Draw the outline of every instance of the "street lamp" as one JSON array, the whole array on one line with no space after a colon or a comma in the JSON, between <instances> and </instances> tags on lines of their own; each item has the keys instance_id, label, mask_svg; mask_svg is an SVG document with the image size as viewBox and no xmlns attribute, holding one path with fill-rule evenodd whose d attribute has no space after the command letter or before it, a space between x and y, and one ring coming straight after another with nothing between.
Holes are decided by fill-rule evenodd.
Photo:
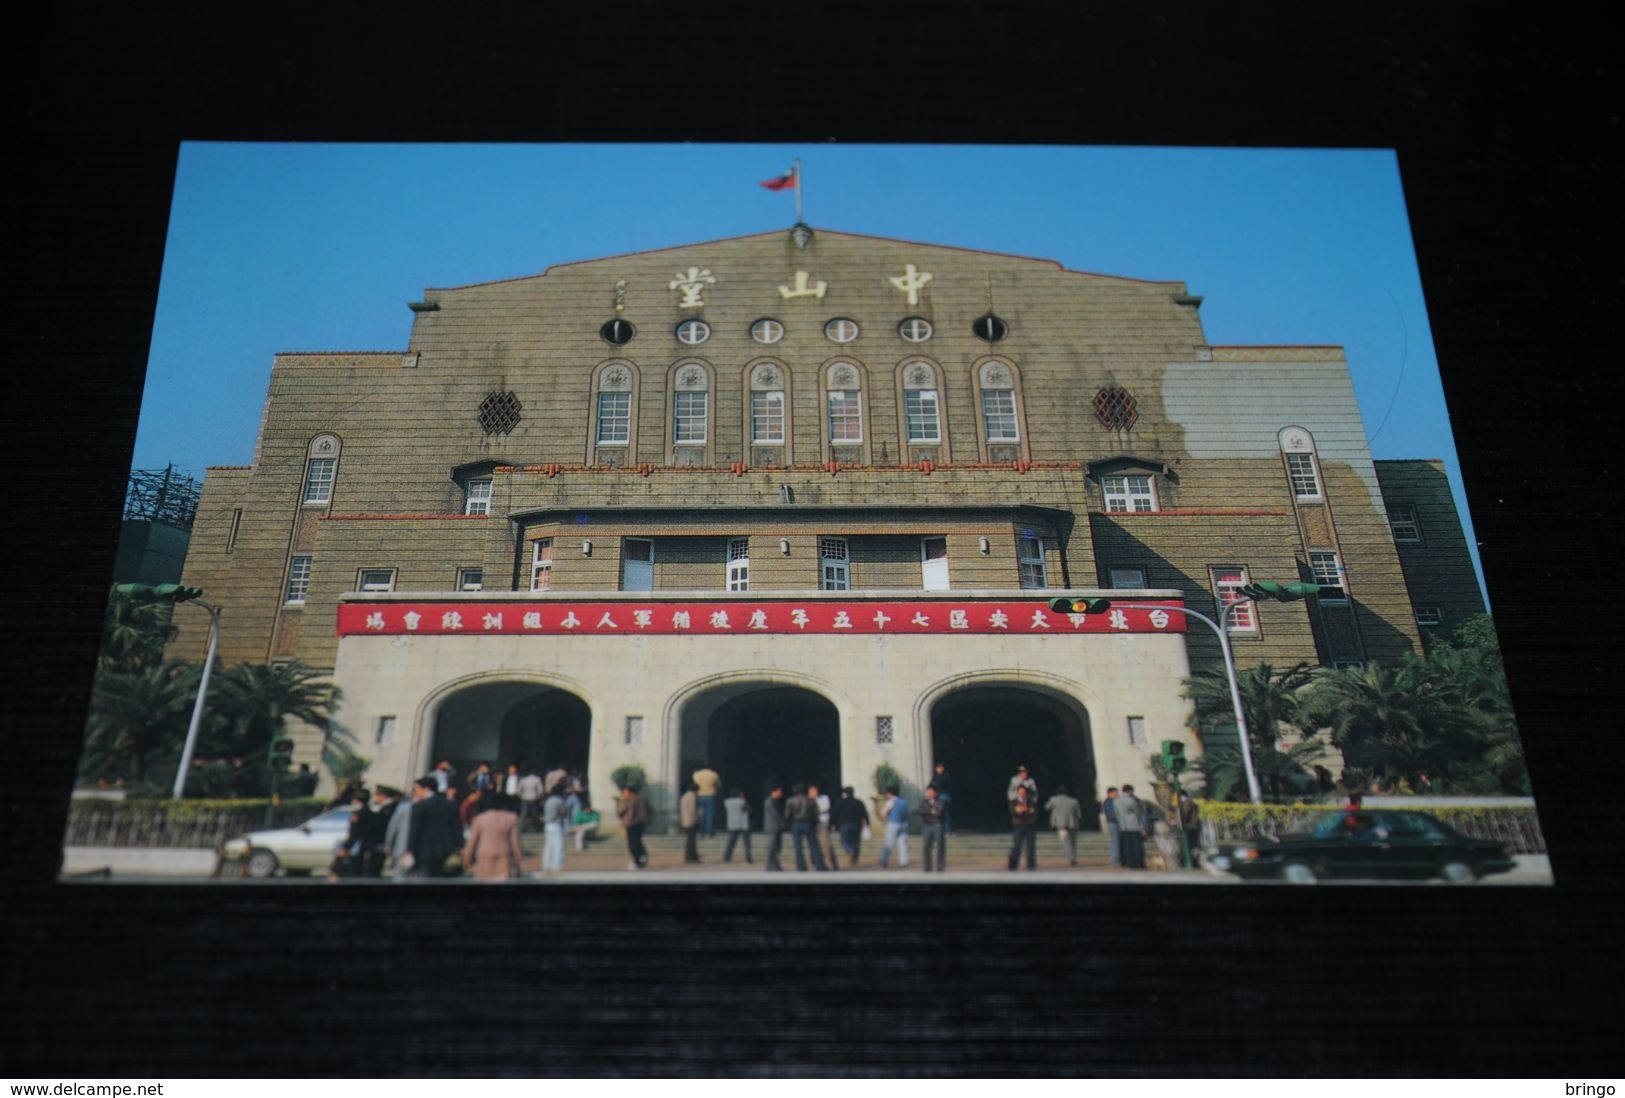
<instances>
[{"instance_id":1,"label":"street lamp","mask_svg":"<svg viewBox=\"0 0 1625 1098\"><path fill-rule=\"evenodd\" d=\"M207 652L199 688L172 793L173 800L181 798L201 724L202 715L218 644L220 609L201 600L202 589L174 584L151 585L137 583L115 584L114 592L134 601L147 602L194 602L209 613L211 622Z\"/></svg>"},{"instance_id":2,"label":"street lamp","mask_svg":"<svg viewBox=\"0 0 1625 1098\"><path fill-rule=\"evenodd\" d=\"M1153 604L1121 603L1099 598L1085 599L1058 598L1050 601L1049 607L1056 612L1096 614L1104 612L1111 606L1179 613L1202 622L1212 630L1219 639L1237 728L1250 801L1254 804L1262 803L1261 791L1252 759L1248 729L1241 699L1233 655L1228 636L1231 612L1237 607L1263 597L1285 602L1299 600L1318 592L1318 586L1310 583L1283 583L1264 581L1242 586L1238 592L1242 597L1225 606L1218 623L1196 611L1180 607Z\"/></svg>"}]
</instances>

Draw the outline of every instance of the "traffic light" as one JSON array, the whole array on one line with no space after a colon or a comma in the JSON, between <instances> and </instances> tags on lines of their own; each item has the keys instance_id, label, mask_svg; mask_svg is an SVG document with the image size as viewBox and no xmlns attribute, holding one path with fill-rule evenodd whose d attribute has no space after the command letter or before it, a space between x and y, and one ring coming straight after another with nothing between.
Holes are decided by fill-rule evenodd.
<instances>
[{"instance_id":1,"label":"traffic light","mask_svg":"<svg viewBox=\"0 0 1625 1098\"><path fill-rule=\"evenodd\" d=\"M1171 774L1181 773L1187 768L1188 762L1185 756L1185 746L1183 742L1174 740L1164 740L1161 746L1161 758L1166 771Z\"/></svg>"},{"instance_id":2,"label":"traffic light","mask_svg":"<svg viewBox=\"0 0 1625 1098\"><path fill-rule=\"evenodd\" d=\"M1084 598L1076 599L1063 597L1050 600L1048 605L1051 610L1060 613L1074 613L1094 615L1106 612L1111 606L1111 600L1100 598Z\"/></svg>"},{"instance_id":3,"label":"traffic light","mask_svg":"<svg viewBox=\"0 0 1625 1098\"><path fill-rule=\"evenodd\" d=\"M170 583L152 585L137 583L116 584L113 589L117 594L136 601L152 602L163 601L180 603L201 598L204 592L200 588Z\"/></svg>"},{"instance_id":4,"label":"traffic light","mask_svg":"<svg viewBox=\"0 0 1625 1098\"><path fill-rule=\"evenodd\" d=\"M1297 601L1318 593L1320 589L1317 584L1300 582L1284 583L1273 581L1260 581L1239 587L1240 595L1253 600L1268 599L1284 602Z\"/></svg>"},{"instance_id":5,"label":"traffic light","mask_svg":"<svg viewBox=\"0 0 1625 1098\"><path fill-rule=\"evenodd\" d=\"M284 737L272 740L269 746L267 758L267 766L274 773L286 770L291 764L295 745L293 739Z\"/></svg>"}]
</instances>

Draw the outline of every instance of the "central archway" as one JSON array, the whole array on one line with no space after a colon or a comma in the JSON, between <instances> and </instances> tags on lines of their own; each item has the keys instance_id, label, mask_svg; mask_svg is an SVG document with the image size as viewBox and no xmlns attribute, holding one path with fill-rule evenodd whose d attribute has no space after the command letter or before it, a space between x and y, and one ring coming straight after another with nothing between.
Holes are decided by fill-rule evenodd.
<instances>
[{"instance_id":1,"label":"central archway","mask_svg":"<svg viewBox=\"0 0 1625 1098\"><path fill-rule=\"evenodd\" d=\"M725 789L741 788L752 806L753 827L761 828L761 806L774 777L785 783L786 792L793 783L815 784L832 791L840 784L841 764L838 709L831 701L808 689L775 683L733 682L710 688L691 698L681 709L682 732L677 785L679 794L693 772L707 761L720 775Z\"/></svg>"},{"instance_id":2,"label":"central archway","mask_svg":"<svg viewBox=\"0 0 1625 1098\"><path fill-rule=\"evenodd\" d=\"M434 716L432 760L449 759L460 774L466 774L480 762L488 762L500 773L508 763L519 763L540 773L555 767L587 771L591 739L591 712L586 702L567 690L532 682L502 680L469 685L444 698Z\"/></svg>"},{"instance_id":3,"label":"central archway","mask_svg":"<svg viewBox=\"0 0 1625 1098\"><path fill-rule=\"evenodd\" d=\"M930 709L932 761L946 763L952 782L952 817L957 830L1009 830L1008 783L1017 766L1025 764L1038 786L1041 804L1063 784L1083 803L1086 821L1091 818L1096 776L1086 711L1074 702L1034 686L994 683L967 686L940 697Z\"/></svg>"}]
</instances>

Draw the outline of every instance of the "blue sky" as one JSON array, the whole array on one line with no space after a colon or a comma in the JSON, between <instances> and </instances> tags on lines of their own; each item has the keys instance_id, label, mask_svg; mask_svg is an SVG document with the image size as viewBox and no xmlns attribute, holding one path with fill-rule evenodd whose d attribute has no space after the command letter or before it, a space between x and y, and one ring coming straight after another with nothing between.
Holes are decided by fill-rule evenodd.
<instances>
[{"instance_id":1,"label":"blue sky","mask_svg":"<svg viewBox=\"0 0 1625 1098\"><path fill-rule=\"evenodd\" d=\"M1345 347L1375 458L1442 457L1477 555L1435 359L1396 161L1389 151L814 145L351 145L187 143L180 155L133 467L158 469L170 462L198 476L207 465L250 463L273 354L286 350L397 350L408 342L411 301L425 289L528 275L559 263L784 228L793 220L793 199L756 186L802 159L806 220L823 228L1054 259L1070 268L1143 278L1183 280L1205 300L1200 313L1210 343L1336 343Z\"/></svg>"}]
</instances>

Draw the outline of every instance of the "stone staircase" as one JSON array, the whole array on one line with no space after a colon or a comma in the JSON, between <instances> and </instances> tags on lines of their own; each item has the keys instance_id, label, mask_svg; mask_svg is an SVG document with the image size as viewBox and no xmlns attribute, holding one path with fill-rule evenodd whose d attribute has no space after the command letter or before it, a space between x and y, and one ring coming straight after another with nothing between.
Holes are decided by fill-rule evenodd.
<instances>
[{"instance_id":1,"label":"stone staircase","mask_svg":"<svg viewBox=\"0 0 1625 1098\"><path fill-rule=\"evenodd\" d=\"M1012 839L1009 832L981 832L957 831L948 837L948 858L952 864L1001 864L1007 859ZM568 865L580 860L625 862L625 840L619 832L590 840L584 853L575 850L573 838L566 838L566 856ZM1104 866L1109 863L1108 837L1102 831L1081 831L1078 836L1079 865ZM681 862L684 839L679 832L645 835L645 845L654 861ZM1054 830L1042 829L1037 832L1037 854L1040 864L1065 864L1065 848ZM704 863L720 862L727 835L721 832L712 838L699 840L698 849ZM528 860L539 858L543 837L538 833L525 833L522 838L522 848ZM861 862L870 864L878 858L881 847L880 834L862 844ZM917 832L909 836L911 865L923 858L923 839ZM762 861L766 838L757 831L751 835L752 848L758 863ZM782 858L787 866L794 865L793 844L788 833L784 837ZM736 849L736 860L742 857L742 846Z\"/></svg>"}]
</instances>

